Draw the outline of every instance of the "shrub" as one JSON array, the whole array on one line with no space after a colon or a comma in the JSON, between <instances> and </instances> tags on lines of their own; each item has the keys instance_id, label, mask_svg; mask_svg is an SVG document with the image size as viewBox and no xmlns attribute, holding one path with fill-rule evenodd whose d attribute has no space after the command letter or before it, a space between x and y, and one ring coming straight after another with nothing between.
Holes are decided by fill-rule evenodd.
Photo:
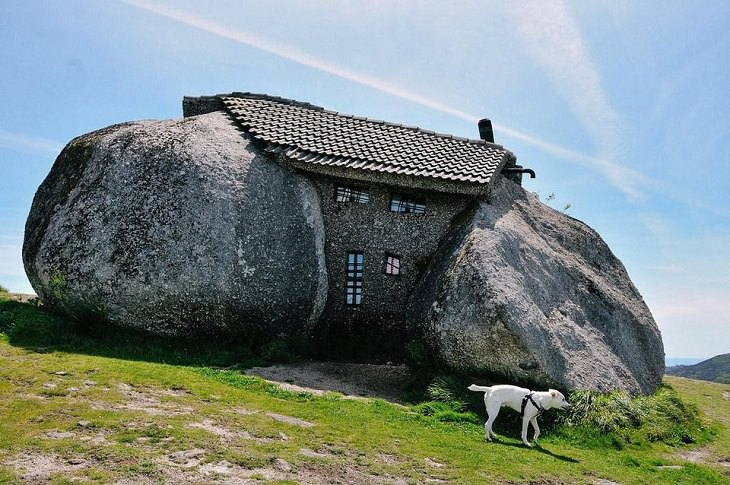
<instances>
[{"instance_id":1,"label":"shrub","mask_svg":"<svg viewBox=\"0 0 730 485\"><path fill-rule=\"evenodd\" d=\"M583 436L588 437L598 432L609 438L618 447L625 443L639 444L644 441L661 442L672 445L702 441L708 438L709 430L702 426L697 408L693 405L684 402L670 386L664 384L654 395L631 398L623 392L603 394L585 390L574 391L569 395L570 408L556 419L560 433L567 437Z\"/></svg>"},{"instance_id":2,"label":"shrub","mask_svg":"<svg viewBox=\"0 0 730 485\"><path fill-rule=\"evenodd\" d=\"M461 384L459 380L453 377L445 376L441 376L435 378L427 388L426 392L428 397L434 401L446 403L458 403L461 409L465 409L466 403L459 396L464 392L459 392L463 386Z\"/></svg>"}]
</instances>

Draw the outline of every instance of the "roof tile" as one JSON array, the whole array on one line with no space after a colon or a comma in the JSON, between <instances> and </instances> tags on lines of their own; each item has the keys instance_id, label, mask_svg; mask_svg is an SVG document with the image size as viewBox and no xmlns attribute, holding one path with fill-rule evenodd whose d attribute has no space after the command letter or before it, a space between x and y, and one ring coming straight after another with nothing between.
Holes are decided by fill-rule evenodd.
<instances>
[{"instance_id":1,"label":"roof tile","mask_svg":"<svg viewBox=\"0 0 730 485\"><path fill-rule=\"evenodd\" d=\"M241 129L267 145L267 152L282 153L296 160L314 164L346 167L355 170L364 170L479 184L489 184L497 171L513 154L501 146L483 141L436 133L428 130L350 115L345 115L306 103L271 96L246 93L235 93L220 96L228 111Z\"/></svg>"}]
</instances>

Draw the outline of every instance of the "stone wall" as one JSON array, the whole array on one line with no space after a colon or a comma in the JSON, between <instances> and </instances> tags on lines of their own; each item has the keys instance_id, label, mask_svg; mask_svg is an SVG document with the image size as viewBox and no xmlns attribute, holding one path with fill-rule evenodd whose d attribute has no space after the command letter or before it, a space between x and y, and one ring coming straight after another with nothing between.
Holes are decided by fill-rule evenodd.
<instances>
[{"instance_id":1,"label":"stone wall","mask_svg":"<svg viewBox=\"0 0 730 485\"><path fill-rule=\"evenodd\" d=\"M369 189L369 200L367 204L352 202L336 202L335 192L338 185L353 187L352 181L324 177L311 174L319 193L325 229L325 249L329 287L327 302L320 325L320 339L343 346L343 352L351 352L350 344L358 348L353 351L367 351L376 346L385 353L401 352L405 336L404 311L412 291L444 236L448 233L455 217L472 206L473 198L433 192L410 193L426 200L426 214L409 214L390 212L391 192L403 190L379 184L354 186ZM364 257L363 292L361 306L345 305L347 257L349 251L363 251ZM400 275L385 275L385 260L387 253L400 256Z\"/></svg>"}]
</instances>

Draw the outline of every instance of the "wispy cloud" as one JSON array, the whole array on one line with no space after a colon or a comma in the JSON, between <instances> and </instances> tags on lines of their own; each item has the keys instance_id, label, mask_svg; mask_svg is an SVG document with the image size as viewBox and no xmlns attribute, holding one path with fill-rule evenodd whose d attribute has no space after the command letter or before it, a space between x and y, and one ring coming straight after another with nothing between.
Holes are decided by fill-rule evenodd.
<instances>
[{"instance_id":1,"label":"wispy cloud","mask_svg":"<svg viewBox=\"0 0 730 485\"><path fill-rule=\"evenodd\" d=\"M220 37L235 41L285 59L374 89L395 96L474 123L478 121L478 117L429 98L417 94L409 90L394 86L378 78L353 71L312 56L293 47L276 43L259 35L232 29L215 22L205 19L165 6L155 4L142 0L120 0L124 3L137 7L166 18L172 19Z\"/></svg>"},{"instance_id":2,"label":"wispy cloud","mask_svg":"<svg viewBox=\"0 0 730 485\"><path fill-rule=\"evenodd\" d=\"M39 137L31 136L26 134L8 131L0 129L0 148L3 148L28 153L34 153L48 155L57 155L62 149L64 145L56 141Z\"/></svg>"},{"instance_id":3,"label":"wispy cloud","mask_svg":"<svg viewBox=\"0 0 730 485\"><path fill-rule=\"evenodd\" d=\"M638 197L641 191L636 187L652 183L644 175L637 171L613 162L611 150L617 140L601 126L604 121L614 127L617 118L603 96L597 76L584 51L577 29L563 6L559 4L561 8L559 18L545 27L540 27L538 8L532 5L533 14L525 25L526 33L532 32L536 42L546 35L550 41L566 52L576 51L572 57L550 67L560 81L558 86L568 95L571 88L568 84L569 75L557 76L560 68L574 67L571 63L575 61L580 69L579 76L582 80L578 85L579 91L587 95L575 97L574 102L579 118L588 124L591 132L598 139L601 150L598 156L587 155L549 142L538 137L497 123L493 125L495 131L516 140L534 146L547 153L591 168L605 175L612 184L631 197ZM423 96L411 90L396 86L382 79L347 69L303 52L291 46L279 44L259 35L232 29L213 21L172 8L142 0L121 0L122 2L166 18L174 20L217 36L228 39L288 60L435 110L475 124L480 117L448 105L436 99ZM568 26L570 41L565 43L559 39L561 33L559 29Z\"/></svg>"},{"instance_id":4,"label":"wispy cloud","mask_svg":"<svg viewBox=\"0 0 730 485\"><path fill-rule=\"evenodd\" d=\"M624 166L615 161L620 157L621 135L621 118L611 105L603 89L599 72L589 54L578 25L563 0L530 0L512 5L513 17L518 26L518 31L524 41L529 53L544 69L560 94L566 100L576 117L593 140L596 148L596 156L584 159L599 170L617 187L632 198L641 197L641 188L652 181L635 170Z\"/></svg>"}]
</instances>

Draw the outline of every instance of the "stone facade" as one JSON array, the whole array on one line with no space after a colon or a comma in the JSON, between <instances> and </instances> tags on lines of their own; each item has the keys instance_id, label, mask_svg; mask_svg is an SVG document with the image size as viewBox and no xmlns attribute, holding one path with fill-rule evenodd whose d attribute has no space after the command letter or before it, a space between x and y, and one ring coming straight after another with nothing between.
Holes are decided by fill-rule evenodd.
<instances>
[{"instance_id":1,"label":"stone facade","mask_svg":"<svg viewBox=\"0 0 730 485\"><path fill-rule=\"evenodd\" d=\"M319 193L325 231L325 250L329 288L327 300L320 327L321 337L326 341L354 340L365 348L376 342L365 342L387 336L387 342L381 342L385 351L390 347L401 347L405 337L404 312L413 289L428 266L440 242L450 231L455 219L474 205L474 198L430 191L419 191L381 184L361 184L345 179L338 179L309 174ZM347 305L346 298L347 257L349 252L363 252L362 301L360 305ZM390 210L392 194L402 194L419 198L426 206L424 214L398 213ZM354 188L367 191L368 203L336 201L337 186ZM386 274L386 260L388 256L397 257L399 262L398 275Z\"/></svg>"}]
</instances>

